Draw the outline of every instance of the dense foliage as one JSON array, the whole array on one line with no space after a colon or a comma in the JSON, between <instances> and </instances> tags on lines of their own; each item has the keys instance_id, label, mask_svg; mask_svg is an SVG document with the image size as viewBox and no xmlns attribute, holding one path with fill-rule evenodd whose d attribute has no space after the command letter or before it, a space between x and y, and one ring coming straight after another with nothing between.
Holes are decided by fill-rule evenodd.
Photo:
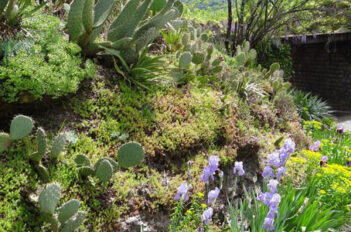
<instances>
[{"instance_id":1,"label":"dense foliage","mask_svg":"<svg viewBox=\"0 0 351 232\"><path fill-rule=\"evenodd\" d=\"M2 101L11 102L28 102L45 97L57 98L77 91L80 83L86 78L93 77L95 73L95 69L94 64L90 61L83 62L79 56L80 48L75 44L67 42L61 34L60 30L62 26L59 20L55 17L47 15L37 15L23 21L23 27L28 28L28 31L17 34L15 38L0 42L1 52L0 80L2 84L0 91L0 96Z\"/></svg>"}]
</instances>

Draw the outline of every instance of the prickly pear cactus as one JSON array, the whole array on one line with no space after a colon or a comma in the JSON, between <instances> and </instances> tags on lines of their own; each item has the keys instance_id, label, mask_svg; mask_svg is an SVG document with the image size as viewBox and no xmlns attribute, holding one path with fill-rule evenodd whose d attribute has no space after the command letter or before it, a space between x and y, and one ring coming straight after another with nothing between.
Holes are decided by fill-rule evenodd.
<instances>
[{"instance_id":1,"label":"prickly pear cactus","mask_svg":"<svg viewBox=\"0 0 351 232\"><path fill-rule=\"evenodd\" d=\"M202 41L207 42L209 38L208 34L204 33L203 32L200 36Z\"/></svg>"},{"instance_id":2,"label":"prickly pear cactus","mask_svg":"<svg viewBox=\"0 0 351 232\"><path fill-rule=\"evenodd\" d=\"M113 167L109 161L104 159L99 164L96 169L96 175L101 182L106 182L110 180L113 174Z\"/></svg>"},{"instance_id":3,"label":"prickly pear cactus","mask_svg":"<svg viewBox=\"0 0 351 232\"><path fill-rule=\"evenodd\" d=\"M1 131L0 136L0 154L6 150L7 150L7 149L10 145L11 144L11 140L9 134L5 133L2 133Z\"/></svg>"},{"instance_id":4,"label":"prickly pear cactus","mask_svg":"<svg viewBox=\"0 0 351 232\"><path fill-rule=\"evenodd\" d=\"M66 134L61 134L57 136L53 143L51 152L50 157L52 159L57 159L58 157L63 151L66 144Z\"/></svg>"},{"instance_id":5,"label":"prickly pear cactus","mask_svg":"<svg viewBox=\"0 0 351 232\"><path fill-rule=\"evenodd\" d=\"M79 211L77 214L72 217L65 223L61 226L61 228L60 232L74 232L83 222L86 216L86 213L84 212Z\"/></svg>"},{"instance_id":6,"label":"prickly pear cactus","mask_svg":"<svg viewBox=\"0 0 351 232\"><path fill-rule=\"evenodd\" d=\"M82 154L80 154L75 157L75 161L77 165L77 166L81 167L82 166L89 166L91 165L90 161L88 157Z\"/></svg>"},{"instance_id":7,"label":"prickly pear cactus","mask_svg":"<svg viewBox=\"0 0 351 232\"><path fill-rule=\"evenodd\" d=\"M17 115L12 121L10 127L10 137L13 141L14 140L22 139L27 136L32 132L33 126L33 120L29 117L22 115Z\"/></svg>"},{"instance_id":8,"label":"prickly pear cactus","mask_svg":"<svg viewBox=\"0 0 351 232\"><path fill-rule=\"evenodd\" d=\"M130 167L135 166L141 164L142 161L144 157L144 151L142 146L138 143L134 142L130 142L123 145L121 147L118 151L118 162L119 166L124 167Z\"/></svg>"},{"instance_id":9,"label":"prickly pear cactus","mask_svg":"<svg viewBox=\"0 0 351 232\"><path fill-rule=\"evenodd\" d=\"M78 200L74 199L65 203L59 208L57 209L58 217L59 222L62 224L68 220L77 213L80 206L80 202Z\"/></svg>"},{"instance_id":10,"label":"prickly pear cactus","mask_svg":"<svg viewBox=\"0 0 351 232\"><path fill-rule=\"evenodd\" d=\"M48 183L50 181L50 177L49 172L46 167L45 167L42 165L38 165L36 168L39 176L44 183Z\"/></svg>"},{"instance_id":11,"label":"prickly pear cactus","mask_svg":"<svg viewBox=\"0 0 351 232\"><path fill-rule=\"evenodd\" d=\"M50 184L43 190L41 192L39 196L39 203L40 209L42 213L50 214L50 215L54 214L55 210L60 198L61 190L59 185L57 184Z\"/></svg>"},{"instance_id":12,"label":"prickly pear cactus","mask_svg":"<svg viewBox=\"0 0 351 232\"><path fill-rule=\"evenodd\" d=\"M187 51L182 53L179 59L179 67L182 69L186 69L190 64L192 60L192 56L190 52Z\"/></svg>"},{"instance_id":13,"label":"prickly pear cactus","mask_svg":"<svg viewBox=\"0 0 351 232\"><path fill-rule=\"evenodd\" d=\"M37 132L38 151L39 155L44 156L46 152L47 144L46 138L46 134L44 130L45 129L39 128Z\"/></svg>"},{"instance_id":14,"label":"prickly pear cactus","mask_svg":"<svg viewBox=\"0 0 351 232\"><path fill-rule=\"evenodd\" d=\"M201 64L203 63L205 58L205 54L201 52L195 52L193 55L192 62L197 65Z\"/></svg>"},{"instance_id":15,"label":"prickly pear cactus","mask_svg":"<svg viewBox=\"0 0 351 232\"><path fill-rule=\"evenodd\" d=\"M246 57L245 53L242 52L240 53L236 56L236 60L239 66L241 66L245 65L247 60Z\"/></svg>"},{"instance_id":16,"label":"prickly pear cactus","mask_svg":"<svg viewBox=\"0 0 351 232\"><path fill-rule=\"evenodd\" d=\"M90 176L95 174L95 170L92 167L88 166L84 166L79 168L79 173L81 177L85 177Z\"/></svg>"}]
</instances>

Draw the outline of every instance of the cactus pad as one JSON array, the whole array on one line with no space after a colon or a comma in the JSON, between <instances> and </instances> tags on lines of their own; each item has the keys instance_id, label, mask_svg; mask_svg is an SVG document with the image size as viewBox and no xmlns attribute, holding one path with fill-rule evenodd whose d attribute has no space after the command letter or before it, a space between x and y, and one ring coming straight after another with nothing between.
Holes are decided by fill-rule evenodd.
<instances>
[{"instance_id":1,"label":"cactus pad","mask_svg":"<svg viewBox=\"0 0 351 232\"><path fill-rule=\"evenodd\" d=\"M213 73L218 73L222 71L223 67L218 65L219 66L215 66L212 70Z\"/></svg>"},{"instance_id":2,"label":"cactus pad","mask_svg":"<svg viewBox=\"0 0 351 232\"><path fill-rule=\"evenodd\" d=\"M204 62L205 56L205 54L201 52L195 52L193 55L192 62L197 65L198 65Z\"/></svg>"},{"instance_id":3,"label":"cactus pad","mask_svg":"<svg viewBox=\"0 0 351 232\"><path fill-rule=\"evenodd\" d=\"M22 115L17 115L12 121L10 127L10 137L12 140L16 140L21 139L29 135L31 132L33 128L33 120L29 117Z\"/></svg>"},{"instance_id":4,"label":"cactus pad","mask_svg":"<svg viewBox=\"0 0 351 232\"><path fill-rule=\"evenodd\" d=\"M74 232L83 222L86 216L86 213L82 212L79 211L77 214L72 217L63 225L62 226L62 230L61 228L60 232Z\"/></svg>"},{"instance_id":5,"label":"cactus pad","mask_svg":"<svg viewBox=\"0 0 351 232\"><path fill-rule=\"evenodd\" d=\"M6 150L7 150L7 149L10 145L11 144L11 140L9 134L5 133L0 133L0 153L1 153Z\"/></svg>"},{"instance_id":6,"label":"cactus pad","mask_svg":"<svg viewBox=\"0 0 351 232\"><path fill-rule=\"evenodd\" d=\"M280 67L279 63L273 63L270 67L270 72L272 73L280 69Z\"/></svg>"},{"instance_id":7,"label":"cactus pad","mask_svg":"<svg viewBox=\"0 0 351 232\"><path fill-rule=\"evenodd\" d=\"M60 186L57 184L50 184L43 190L41 192L39 196L39 204L41 211L41 212L46 213L52 215L55 211L57 205L59 201L61 192Z\"/></svg>"},{"instance_id":8,"label":"cactus pad","mask_svg":"<svg viewBox=\"0 0 351 232\"><path fill-rule=\"evenodd\" d=\"M65 203L59 208L57 209L58 215L58 219L60 222L62 224L68 220L77 213L80 206L80 202L78 200L74 199Z\"/></svg>"},{"instance_id":9,"label":"cactus pad","mask_svg":"<svg viewBox=\"0 0 351 232\"><path fill-rule=\"evenodd\" d=\"M41 128L39 128L37 132L38 151L38 153L41 157L45 155L46 151L47 144L45 131Z\"/></svg>"},{"instance_id":10,"label":"cactus pad","mask_svg":"<svg viewBox=\"0 0 351 232\"><path fill-rule=\"evenodd\" d=\"M77 166L81 167L79 166L89 166L91 165L90 161L88 157L82 154L80 154L76 156L75 159L74 159L77 165Z\"/></svg>"},{"instance_id":11,"label":"cactus pad","mask_svg":"<svg viewBox=\"0 0 351 232\"><path fill-rule=\"evenodd\" d=\"M48 171L47 168L42 165L39 165L35 168L37 168L38 175L39 175L41 179L44 183L48 183L50 179L50 176Z\"/></svg>"},{"instance_id":12,"label":"cactus pad","mask_svg":"<svg viewBox=\"0 0 351 232\"><path fill-rule=\"evenodd\" d=\"M244 45L243 49L244 47L244 52L247 52L245 53L249 52L250 48L250 43L251 42L245 41Z\"/></svg>"},{"instance_id":13,"label":"cactus pad","mask_svg":"<svg viewBox=\"0 0 351 232\"><path fill-rule=\"evenodd\" d=\"M213 66L218 66L220 63L221 62L220 59L216 58L218 59L215 59L212 63Z\"/></svg>"},{"instance_id":14,"label":"cactus pad","mask_svg":"<svg viewBox=\"0 0 351 232\"><path fill-rule=\"evenodd\" d=\"M238 64L238 65L243 66L241 65L245 65L246 61L246 57L245 53L242 52L240 53L236 56L236 60Z\"/></svg>"},{"instance_id":15,"label":"cactus pad","mask_svg":"<svg viewBox=\"0 0 351 232\"><path fill-rule=\"evenodd\" d=\"M66 136L65 134L61 134L56 137L52 146L51 155L49 156L53 159L57 159L58 157L63 151L66 144Z\"/></svg>"},{"instance_id":16,"label":"cactus pad","mask_svg":"<svg viewBox=\"0 0 351 232\"><path fill-rule=\"evenodd\" d=\"M138 143L134 142L132 142L122 145L118 152L118 160L119 166L124 167L130 167L138 165L141 163L144 157L144 151L142 146Z\"/></svg>"},{"instance_id":17,"label":"cactus pad","mask_svg":"<svg viewBox=\"0 0 351 232\"><path fill-rule=\"evenodd\" d=\"M204 33L203 33L199 36L201 36L201 40L205 42L207 42L209 38L208 34Z\"/></svg>"},{"instance_id":18,"label":"cactus pad","mask_svg":"<svg viewBox=\"0 0 351 232\"><path fill-rule=\"evenodd\" d=\"M182 69L184 69L188 67L188 65L190 65L192 58L192 56L190 52L183 52L180 57L179 60L179 67Z\"/></svg>"},{"instance_id":19,"label":"cactus pad","mask_svg":"<svg viewBox=\"0 0 351 232\"><path fill-rule=\"evenodd\" d=\"M109 161L104 159L99 164L96 169L96 175L101 182L106 182L110 180L112 176L113 172L113 167Z\"/></svg>"},{"instance_id":20,"label":"cactus pad","mask_svg":"<svg viewBox=\"0 0 351 232\"><path fill-rule=\"evenodd\" d=\"M92 175L94 175L94 171L95 172L93 168L89 166L82 166L84 167L79 168L79 173L81 177L86 177Z\"/></svg>"}]
</instances>

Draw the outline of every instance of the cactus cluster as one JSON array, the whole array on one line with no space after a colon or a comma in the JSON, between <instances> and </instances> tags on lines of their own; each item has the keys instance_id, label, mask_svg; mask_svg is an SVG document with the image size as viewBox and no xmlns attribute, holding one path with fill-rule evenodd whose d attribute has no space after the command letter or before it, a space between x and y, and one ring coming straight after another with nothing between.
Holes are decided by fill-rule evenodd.
<instances>
[{"instance_id":1,"label":"cactus cluster","mask_svg":"<svg viewBox=\"0 0 351 232\"><path fill-rule=\"evenodd\" d=\"M135 166L141 163L144 157L144 151L142 147L139 143L133 142L123 144L117 153L118 163L112 159L108 157L104 157L99 159L93 166L88 157L82 154L76 156L75 161L79 169L80 177L85 178L88 176L95 176L102 182L107 182L111 179L113 174L117 171L118 167L130 167Z\"/></svg>"},{"instance_id":2,"label":"cactus cluster","mask_svg":"<svg viewBox=\"0 0 351 232\"><path fill-rule=\"evenodd\" d=\"M50 179L50 176L48 171L46 167L41 164L41 161L44 156L48 153L48 155L51 161L57 161L57 160L59 156L64 150L66 143L66 135L64 134L60 134L55 138L51 147L51 151L49 153L47 150L48 147L47 142L46 134L43 128L38 128L36 136L37 136L38 150L30 156L30 158L36 166L36 169L39 175L43 182L47 183Z\"/></svg>"},{"instance_id":3,"label":"cactus cluster","mask_svg":"<svg viewBox=\"0 0 351 232\"><path fill-rule=\"evenodd\" d=\"M250 43L247 41L246 40L242 46L238 45L236 49L235 59L236 59L238 65L241 66L245 66L256 63L255 62L257 57L257 53L255 49L250 49Z\"/></svg>"},{"instance_id":4,"label":"cactus cluster","mask_svg":"<svg viewBox=\"0 0 351 232\"><path fill-rule=\"evenodd\" d=\"M189 32L185 33L182 38L181 41L183 48L183 52L179 56L179 67L182 71L188 67L192 62L196 66L197 70L197 74L208 75L216 74L222 71L223 67L221 65L221 61L219 57L215 58L212 57L214 49L212 44L207 44L209 38L208 33L202 32L201 28L195 28L191 26L188 28Z\"/></svg>"},{"instance_id":5,"label":"cactus cluster","mask_svg":"<svg viewBox=\"0 0 351 232\"><path fill-rule=\"evenodd\" d=\"M82 48L84 53L88 55L94 55L102 48L116 49L127 63L136 63L137 61L139 52L144 49L147 45L159 35L159 31L165 24L181 15L183 10L183 5L179 1L173 0L169 0L165 3L155 0L145 0L141 2L140 0L129 0L123 8L117 17L112 23L107 32L107 41L98 43L96 41L102 30L103 26L110 14L113 6L114 0L99 0L95 5L95 0L74 0L71 5L68 17L68 22L67 26L70 40L78 43ZM150 8L154 12L158 12L155 16L149 17Z\"/></svg>"},{"instance_id":6,"label":"cactus cluster","mask_svg":"<svg viewBox=\"0 0 351 232\"><path fill-rule=\"evenodd\" d=\"M15 117L14 117L11 123L10 128L10 133L8 134L9 133L0 132L0 153L1 153L8 149L8 148L11 144L13 141L22 139L29 135L32 132L34 124L33 120L29 117L23 115L19 115Z\"/></svg>"},{"instance_id":7,"label":"cactus cluster","mask_svg":"<svg viewBox=\"0 0 351 232\"><path fill-rule=\"evenodd\" d=\"M75 199L65 202L61 207L57 207L59 202L61 193L61 189L59 185L55 183L49 185L40 192L38 200L40 210L43 216L47 221L51 223L51 227L53 232L74 232L83 222L86 216L86 212L78 211L80 207L80 202Z\"/></svg>"},{"instance_id":8,"label":"cactus cluster","mask_svg":"<svg viewBox=\"0 0 351 232\"><path fill-rule=\"evenodd\" d=\"M268 79L269 79L270 85L272 86L271 95L272 100L277 94L279 92L285 91L289 89L291 85L290 84L289 82L284 82L284 78L283 80L284 75L284 71L280 69L280 67L279 63L273 63L270 67L270 69L266 72L264 77Z\"/></svg>"}]
</instances>

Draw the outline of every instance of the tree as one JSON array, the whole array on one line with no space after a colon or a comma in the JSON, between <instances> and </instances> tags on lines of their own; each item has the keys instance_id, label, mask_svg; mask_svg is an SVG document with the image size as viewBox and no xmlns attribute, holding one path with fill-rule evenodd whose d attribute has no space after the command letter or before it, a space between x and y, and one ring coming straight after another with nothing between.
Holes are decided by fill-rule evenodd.
<instances>
[{"instance_id":1,"label":"tree","mask_svg":"<svg viewBox=\"0 0 351 232\"><path fill-rule=\"evenodd\" d=\"M299 20L304 12L308 10L316 10L309 4L312 0L227 0L228 4L228 21L225 45L228 53L232 55L234 54L236 46L242 44L245 40L250 42L251 46L254 47L267 36L277 35L285 31L289 30L289 25Z\"/></svg>"}]
</instances>

